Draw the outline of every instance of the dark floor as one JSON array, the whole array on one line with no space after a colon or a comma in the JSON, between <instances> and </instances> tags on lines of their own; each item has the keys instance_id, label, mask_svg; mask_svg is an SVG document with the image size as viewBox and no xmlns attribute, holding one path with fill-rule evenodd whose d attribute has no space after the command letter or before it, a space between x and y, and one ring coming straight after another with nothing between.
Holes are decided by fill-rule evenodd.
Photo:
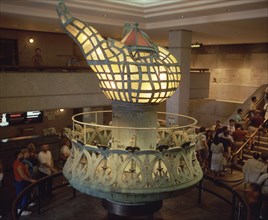
<instances>
[{"instance_id":1,"label":"dark floor","mask_svg":"<svg viewBox=\"0 0 268 220\"><path fill-rule=\"evenodd\" d=\"M84 194L78 192L76 197L71 196L73 192L72 187L64 187L54 191L55 197L48 199L42 201L42 205L41 214L38 214L37 207L30 208L34 212L29 216L20 218L20 219L43 220L70 220L74 219L81 220L85 219L104 220L108 219L107 211L103 208L101 199ZM202 192L202 203L198 204L198 188L193 188L192 190L178 197L167 199L163 201L163 206L159 211L154 214L154 220L210 220L214 219L221 220L227 220L231 219L231 207L222 200L206 192ZM3 188L10 188L10 186L2 186L0 200L1 202L0 207L6 212L2 219L11 219L10 206L14 197L14 190L11 189L7 190L3 190ZM229 174L222 178L227 181L230 185L236 185L237 181L242 178L242 173L236 170L233 174ZM212 190L215 190L228 199L231 200L231 194L210 182L205 182L206 187ZM145 217L133 218L120 217L119 219L146 219ZM242 183L235 188L243 188Z\"/></svg>"}]
</instances>

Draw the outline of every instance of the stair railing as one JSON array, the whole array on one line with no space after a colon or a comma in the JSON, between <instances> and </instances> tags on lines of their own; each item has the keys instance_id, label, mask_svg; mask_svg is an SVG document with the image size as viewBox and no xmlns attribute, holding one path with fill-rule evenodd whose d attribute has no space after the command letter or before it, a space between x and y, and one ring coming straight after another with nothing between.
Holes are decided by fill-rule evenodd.
<instances>
[{"instance_id":1,"label":"stair railing","mask_svg":"<svg viewBox=\"0 0 268 220\"><path fill-rule=\"evenodd\" d=\"M266 119L250 136L238 150L232 154L233 157L236 156L242 151L242 154L244 149L244 148L248 145L250 141L255 141L253 140L256 134L258 133L258 140L257 144L259 144L260 138L260 132L262 131L265 124L266 123L268 123L268 119Z\"/></svg>"},{"instance_id":2,"label":"stair railing","mask_svg":"<svg viewBox=\"0 0 268 220\"><path fill-rule=\"evenodd\" d=\"M250 96L249 97L241 106L238 107L243 109L243 118L246 118L248 116L251 102L251 97L255 96L257 98L257 102L256 104L259 108L262 103L263 103L264 97L264 92L268 85L268 84L263 84ZM228 120L225 121L224 124L228 124L229 120L230 119L234 119L236 114L237 114L237 108L228 119Z\"/></svg>"}]
</instances>

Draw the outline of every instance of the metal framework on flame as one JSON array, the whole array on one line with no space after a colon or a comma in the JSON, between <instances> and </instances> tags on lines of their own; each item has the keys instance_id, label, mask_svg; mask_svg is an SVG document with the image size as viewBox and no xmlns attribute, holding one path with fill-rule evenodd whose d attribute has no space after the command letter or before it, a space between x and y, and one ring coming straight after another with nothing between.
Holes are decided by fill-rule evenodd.
<instances>
[{"instance_id":1,"label":"metal framework on flame","mask_svg":"<svg viewBox=\"0 0 268 220\"><path fill-rule=\"evenodd\" d=\"M106 40L101 36L95 28L73 17L65 6L62 1L57 8L61 24L66 31L74 40L79 46L91 68L96 72L100 83L99 84L103 92L108 99L132 103L159 103L170 97L176 90L180 81L180 69L176 59L167 49L153 44L145 33L139 30L137 23L129 30L125 30L126 34L122 41L118 41L110 39Z\"/></svg>"}]
</instances>

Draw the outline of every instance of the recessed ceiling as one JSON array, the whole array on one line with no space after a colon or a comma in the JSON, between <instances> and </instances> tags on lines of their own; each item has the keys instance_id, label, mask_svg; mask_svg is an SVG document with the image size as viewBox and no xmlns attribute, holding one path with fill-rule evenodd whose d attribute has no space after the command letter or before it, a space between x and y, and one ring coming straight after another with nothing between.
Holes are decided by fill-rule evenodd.
<instances>
[{"instance_id":1,"label":"recessed ceiling","mask_svg":"<svg viewBox=\"0 0 268 220\"><path fill-rule=\"evenodd\" d=\"M116 0L104 0L100 1L92 0L75 0L77 1L65 0L66 4L74 16L82 20L90 23L99 30L102 35L114 38L121 38L121 33L123 25L127 22L132 23L138 22L140 27L157 43L168 46L168 34L170 30L178 30L182 29L192 31L192 42L199 42L206 45L217 44L258 43L268 42L268 0L235 0L231 1L221 0L204 0L200 1L184 0ZM55 8L58 1L46 0L1 0L1 18L0 27L5 28L29 30L52 32L62 32L58 20Z\"/></svg>"}]
</instances>

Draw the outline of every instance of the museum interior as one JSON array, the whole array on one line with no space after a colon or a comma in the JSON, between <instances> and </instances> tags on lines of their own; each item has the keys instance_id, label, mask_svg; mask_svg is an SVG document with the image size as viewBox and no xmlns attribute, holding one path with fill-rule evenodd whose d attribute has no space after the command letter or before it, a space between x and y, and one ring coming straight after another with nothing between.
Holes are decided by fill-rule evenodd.
<instances>
[{"instance_id":1,"label":"museum interior","mask_svg":"<svg viewBox=\"0 0 268 220\"><path fill-rule=\"evenodd\" d=\"M43 0L16 1L2 0L0 4L0 206L0 219L105 219L204 220L210 219L227 220L251 220L268 219L268 0L201 1L179 0L168 1L154 0L105 0L101 1Z\"/></svg>"}]
</instances>

